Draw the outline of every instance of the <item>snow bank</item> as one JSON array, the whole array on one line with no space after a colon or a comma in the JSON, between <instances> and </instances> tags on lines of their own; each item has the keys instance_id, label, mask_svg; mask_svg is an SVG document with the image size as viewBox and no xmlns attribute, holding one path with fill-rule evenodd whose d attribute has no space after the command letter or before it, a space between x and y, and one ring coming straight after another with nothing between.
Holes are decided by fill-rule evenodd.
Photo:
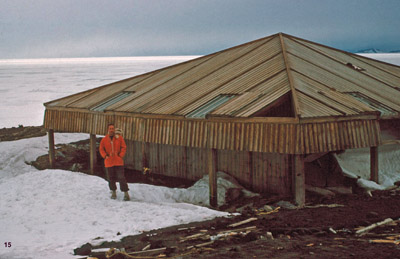
<instances>
[{"instance_id":1,"label":"snow bank","mask_svg":"<svg viewBox=\"0 0 400 259\"><path fill-rule=\"evenodd\" d=\"M208 191L200 190L187 192L183 189L173 189L141 184L129 184L132 200L128 202L123 202L123 196L119 191L117 200L110 199L107 182L101 178L85 174L61 170L49 170L39 171L25 163L47 152L47 137L36 138L7 142L0 142L0 193L0 231L2 238L2 242L11 242L11 248L0 248L0 258L75 258L72 254L73 249L87 242L93 243L108 240L118 240L123 236L137 234L144 231L180 224L211 219L218 216L225 216L229 214L186 203L192 198L205 194L208 200ZM56 134L56 143L75 141L88 137L83 134ZM92 240L98 237L101 239Z\"/></svg>"},{"instance_id":2,"label":"snow bank","mask_svg":"<svg viewBox=\"0 0 400 259\"><path fill-rule=\"evenodd\" d=\"M41 137L17 140L18 141L10 141L0 142L0 183L9 178L34 170L32 166L25 164L28 162L34 161L39 156L46 154L48 151L48 140L47 136ZM58 144L68 143L86 139L88 138L88 134L77 134L57 133L55 136L55 143Z\"/></svg>"},{"instance_id":3,"label":"snow bank","mask_svg":"<svg viewBox=\"0 0 400 259\"><path fill-rule=\"evenodd\" d=\"M12 243L11 254L3 254L9 250L0 250L3 256L17 255L24 258L34 255L34 258L69 258L68 254L75 248L86 242L92 242L93 238L100 237L107 240L118 240L123 236L137 234L143 231L196 221L201 221L228 214L215 211L206 208L184 203L165 203L163 188L155 193L156 187L147 188L143 187L139 188L134 184L129 184L132 202L123 202L121 192L117 200L110 199L107 183L101 178L84 174L60 170L46 170L44 171L33 171L11 178L0 184L0 206L3 210L0 214L0 231L4 240ZM149 198L142 200L141 196ZM116 235L121 232L122 236Z\"/></svg>"},{"instance_id":4,"label":"snow bank","mask_svg":"<svg viewBox=\"0 0 400 259\"><path fill-rule=\"evenodd\" d=\"M354 178L360 178L358 181L359 186L373 190L381 190L393 185L396 181L400 180L400 145L386 145L378 147L379 155L379 181L380 185L368 180L370 177L370 148L360 149L354 149L346 150L343 154L335 155L344 173L348 176Z\"/></svg>"},{"instance_id":5,"label":"snow bank","mask_svg":"<svg viewBox=\"0 0 400 259\"><path fill-rule=\"evenodd\" d=\"M192 186L186 189L161 187L143 184L135 184L134 195L139 199L144 201L153 202L157 200L160 202L168 202L187 203L205 206L209 206L209 176L204 174L204 177L198 181ZM223 172L217 172L217 178L218 206L221 206L225 204L225 198L227 190L231 188L237 188L241 189L244 195L248 197L259 195L244 189L234 178ZM142 192L142 190L151 190L151 192Z\"/></svg>"}]
</instances>

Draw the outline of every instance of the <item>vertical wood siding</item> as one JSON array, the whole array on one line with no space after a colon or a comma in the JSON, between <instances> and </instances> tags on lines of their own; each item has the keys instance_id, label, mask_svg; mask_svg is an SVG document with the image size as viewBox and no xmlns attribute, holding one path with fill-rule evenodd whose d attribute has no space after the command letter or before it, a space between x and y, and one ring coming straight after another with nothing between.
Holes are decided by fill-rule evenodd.
<instances>
[{"instance_id":1,"label":"vertical wood siding","mask_svg":"<svg viewBox=\"0 0 400 259\"><path fill-rule=\"evenodd\" d=\"M253 152L251 162L249 167L249 152L243 151L238 152L227 150L218 150L218 170L225 172L237 179L239 183L248 188L257 192L264 192L288 195L291 193L291 175L289 155L269 153ZM150 143L148 154L149 167L153 173L169 176L182 178L196 181L208 173L207 168L207 149ZM142 160L142 142L127 140L128 151L125 160L126 166L131 169L142 171L143 167Z\"/></svg>"},{"instance_id":2,"label":"vertical wood siding","mask_svg":"<svg viewBox=\"0 0 400 259\"><path fill-rule=\"evenodd\" d=\"M360 148L374 146L378 146L381 142L379 124L377 120L356 120L307 123L274 123L252 122L218 121L177 119L157 119L115 115L104 113L92 113L52 110L46 109L44 127L61 132L83 132L102 135L107 133L107 125L111 122L123 130L125 139L144 142L198 148L213 148L221 150L249 151L256 152L288 154L302 154L319 153L352 148Z\"/></svg>"}]
</instances>

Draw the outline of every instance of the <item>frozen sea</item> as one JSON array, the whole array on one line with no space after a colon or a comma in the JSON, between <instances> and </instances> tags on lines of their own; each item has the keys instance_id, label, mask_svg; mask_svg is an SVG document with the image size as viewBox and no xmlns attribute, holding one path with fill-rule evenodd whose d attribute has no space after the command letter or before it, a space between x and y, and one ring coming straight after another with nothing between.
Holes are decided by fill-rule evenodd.
<instances>
[{"instance_id":1,"label":"frozen sea","mask_svg":"<svg viewBox=\"0 0 400 259\"><path fill-rule=\"evenodd\" d=\"M93 243L108 240L117 240L127 235L131 235L154 229L180 224L209 219L227 214L196 205L201 204L206 205L208 201L208 181L206 177L188 189L176 189L139 184L129 184L132 201L124 203L120 192L117 200L111 200L106 181L98 177L75 172L60 170L49 170L39 171L26 163L34 160L39 156L47 153L47 137L40 137L13 141L0 142L0 258L82 258L73 254L73 249L87 242ZM157 69L194 58L196 56L182 56L180 57L147 57L11 60L0 60L0 128L22 125L27 126L42 126L44 110L43 103L78 92ZM380 180L386 186L375 186L367 180L361 183L380 189L390 185L395 181L400 179L400 146L392 146L380 150ZM347 173L367 178L369 159L368 150L350 150L338 156L338 160ZM73 134L55 133L55 141L59 144L88 138L87 134ZM400 65L400 54L364 54L369 57ZM231 185L219 177L218 182L219 201L222 201L224 190Z\"/></svg>"},{"instance_id":2,"label":"frozen sea","mask_svg":"<svg viewBox=\"0 0 400 259\"><path fill-rule=\"evenodd\" d=\"M162 56L160 57L122 57L100 58L76 58L54 59L18 59L0 60L0 94L2 102L0 104L0 128L7 127L15 127L19 125L30 126L39 126L43 124L44 108L43 103L106 84L131 77L198 57L199 56Z\"/></svg>"}]
</instances>

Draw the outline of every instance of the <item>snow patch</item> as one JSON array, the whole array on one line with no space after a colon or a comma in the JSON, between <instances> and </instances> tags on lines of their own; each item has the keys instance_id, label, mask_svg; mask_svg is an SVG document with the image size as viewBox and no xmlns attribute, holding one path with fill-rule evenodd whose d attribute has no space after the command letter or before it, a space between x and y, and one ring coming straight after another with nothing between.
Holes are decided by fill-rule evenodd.
<instances>
[{"instance_id":1,"label":"snow patch","mask_svg":"<svg viewBox=\"0 0 400 259\"><path fill-rule=\"evenodd\" d=\"M47 170L39 171L26 163L47 152L47 137L41 137L7 142L0 142L0 150L8 150L0 153L0 216L0 232L4 241L13 244L10 248L0 250L0 258L75 258L72 254L74 248L78 247L85 243L99 243L105 240L118 240L125 236L138 234L144 231L197 221L202 221L229 214L217 211L187 203L201 195L207 195L200 200L208 200L208 191L198 189L189 191L185 189L174 189L141 184L129 184L131 198L131 202L124 202L122 193L118 191L117 200L111 200L107 182L104 179L86 174L61 170ZM55 134L56 143L66 143L87 138L87 134Z\"/></svg>"},{"instance_id":2,"label":"snow patch","mask_svg":"<svg viewBox=\"0 0 400 259\"><path fill-rule=\"evenodd\" d=\"M368 148L347 150L343 153L336 156L338 162L343 170L344 174L352 178L360 178L357 183L361 187L373 190L382 190L394 185L394 182L400 180L400 145L385 145L378 148L379 156L379 185L374 182L369 181L370 177L370 149Z\"/></svg>"}]
</instances>

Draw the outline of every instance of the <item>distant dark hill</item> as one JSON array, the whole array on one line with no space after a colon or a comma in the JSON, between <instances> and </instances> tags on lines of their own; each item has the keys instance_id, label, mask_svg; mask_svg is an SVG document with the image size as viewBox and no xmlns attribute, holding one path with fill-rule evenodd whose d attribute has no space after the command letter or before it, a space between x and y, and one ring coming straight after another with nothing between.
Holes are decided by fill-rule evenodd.
<instances>
[{"instance_id":1,"label":"distant dark hill","mask_svg":"<svg viewBox=\"0 0 400 259\"><path fill-rule=\"evenodd\" d=\"M400 50L393 50L387 51L383 51L379 49L373 48L369 48L367 49L359 50L354 53L400 53Z\"/></svg>"},{"instance_id":2,"label":"distant dark hill","mask_svg":"<svg viewBox=\"0 0 400 259\"><path fill-rule=\"evenodd\" d=\"M378 49L372 48L370 48L368 49L359 50L355 53L383 53L385 52Z\"/></svg>"}]
</instances>

